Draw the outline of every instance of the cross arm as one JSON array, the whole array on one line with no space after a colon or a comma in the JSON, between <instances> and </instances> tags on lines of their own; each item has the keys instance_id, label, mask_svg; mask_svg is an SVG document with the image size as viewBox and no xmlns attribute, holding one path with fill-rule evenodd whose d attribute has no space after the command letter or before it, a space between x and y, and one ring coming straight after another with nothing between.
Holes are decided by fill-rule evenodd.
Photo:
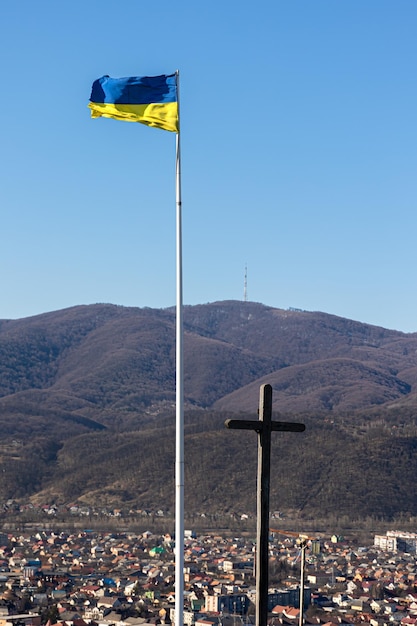
<instances>
[{"instance_id":1,"label":"cross arm","mask_svg":"<svg viewBox=\"0 0 417 626\"><path fill-rule=\"evenodd\" d=\"M230 429L236 429L253 430L261 433L263 426L263 420L237 420L229 419L225 421L225 426ZM287 422L271 421L271 431L292 432L305 432L305 425L300 423L293 423Z\"/></svg>"}]
</instances>

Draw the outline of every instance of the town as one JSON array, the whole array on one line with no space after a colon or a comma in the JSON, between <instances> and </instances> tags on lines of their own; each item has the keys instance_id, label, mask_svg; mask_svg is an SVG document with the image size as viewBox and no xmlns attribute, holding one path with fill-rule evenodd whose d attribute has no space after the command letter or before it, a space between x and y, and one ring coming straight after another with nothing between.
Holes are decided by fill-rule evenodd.
<instances>
[{"instance_id":1,"label":"town","mask_svg":"<svg viewBox=\"0 0 417 626\"><path fill-rule=\"evenodd\" d=\"M159 534L146 530L140 533L85 530L66 532L49 530L3 532L0 536L0 626L37 626L58 624L64 626L138 626L142 624L170 624L175 619L174 539L169 533ZM303 614L300 622L300 546L293 533L271 532L269 554L268 622L271 626L356 624L412 626L417 625L417 599L416 534L390 531L383 535L375 535L373 545L363 546L339 536L318 537L309 542L305 554L305 584L302 604ZM189 529L185 533L185 583L183 623L192 626L237 626L254 623L255 580L254 575L254 538L211 534L197 535Z\"/></svg>"}]
</instances>

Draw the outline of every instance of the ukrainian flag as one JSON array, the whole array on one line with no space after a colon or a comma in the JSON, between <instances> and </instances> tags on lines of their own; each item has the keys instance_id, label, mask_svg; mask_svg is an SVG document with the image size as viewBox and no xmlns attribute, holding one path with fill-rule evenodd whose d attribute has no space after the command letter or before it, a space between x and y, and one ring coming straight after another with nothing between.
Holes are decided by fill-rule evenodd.
<instances>
[{"instance_id":1,"label":"ukrainian flag","mask_svg":"<svg viewBox=\"0 0 417 626\"><path fill-rule=\"evenodd\" d=\"M177 81L176 74L151 77L112 78L106 75L97 80L93 83L89 106L92 118L105 117L125 121L138 122L150 126L173 132L179 132L177 88Z\"/></svg>"}]
</instances>

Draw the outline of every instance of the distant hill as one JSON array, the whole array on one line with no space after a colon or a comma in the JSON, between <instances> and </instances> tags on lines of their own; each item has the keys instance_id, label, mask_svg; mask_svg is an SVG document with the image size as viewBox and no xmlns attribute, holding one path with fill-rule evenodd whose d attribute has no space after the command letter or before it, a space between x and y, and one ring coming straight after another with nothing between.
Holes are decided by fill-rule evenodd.
<instances>
[{"instance_id":1,"label":"distant hill","mask_svg":"<svg viewBox=\"0 0 417 626\"><path fill-rule=\"evenodd\" d=\"M272 384L274 409L289 419L304 420L309 425L305 435L279 434L274 464L280 476L291 476L291 481L272 490L273 505L315 515L337 510L341 515L391 517L404 512L417 516L417 501L412 484L417 433L415 418L417 403L417 334L406 334L318 312L287 311L249 302L227 301L184 308L185 403L187 415L186 443L188 486L187 505L191 511L245 509L253 505L256 446L255 434L225 431L224 419L234 413L250 417L256 416L260 384ZM0 446L0 466L4 479L0 484L0 500L9 498L126 502L146 507L172 507L175 397L175 309L142 309L99 304L78 306L21 320L0 320L0 423L3 437ZM226 475L229 488L222 486Z\"/></svg>"}]
</instances>

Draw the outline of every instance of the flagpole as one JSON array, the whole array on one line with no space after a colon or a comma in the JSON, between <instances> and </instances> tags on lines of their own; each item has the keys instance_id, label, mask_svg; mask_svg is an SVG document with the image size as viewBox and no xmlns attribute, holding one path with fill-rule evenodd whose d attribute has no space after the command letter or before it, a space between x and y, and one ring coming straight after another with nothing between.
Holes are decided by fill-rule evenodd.
<instances>
[{"instance_id":1,"label":"flagpole","mask_svg":"<svg viewBox=\"0 0 417 626\"><path fill-rule=\"evenodd\" d=\"M180 127L179 70L176 70L178 114L178 131L176 135L176 467L175 471L176 479L175 528L175 626L183 626L184 592L184 403L183 380L183 301L182 268L182 216L181 183Z\"/></svg>"}]
</instances>

